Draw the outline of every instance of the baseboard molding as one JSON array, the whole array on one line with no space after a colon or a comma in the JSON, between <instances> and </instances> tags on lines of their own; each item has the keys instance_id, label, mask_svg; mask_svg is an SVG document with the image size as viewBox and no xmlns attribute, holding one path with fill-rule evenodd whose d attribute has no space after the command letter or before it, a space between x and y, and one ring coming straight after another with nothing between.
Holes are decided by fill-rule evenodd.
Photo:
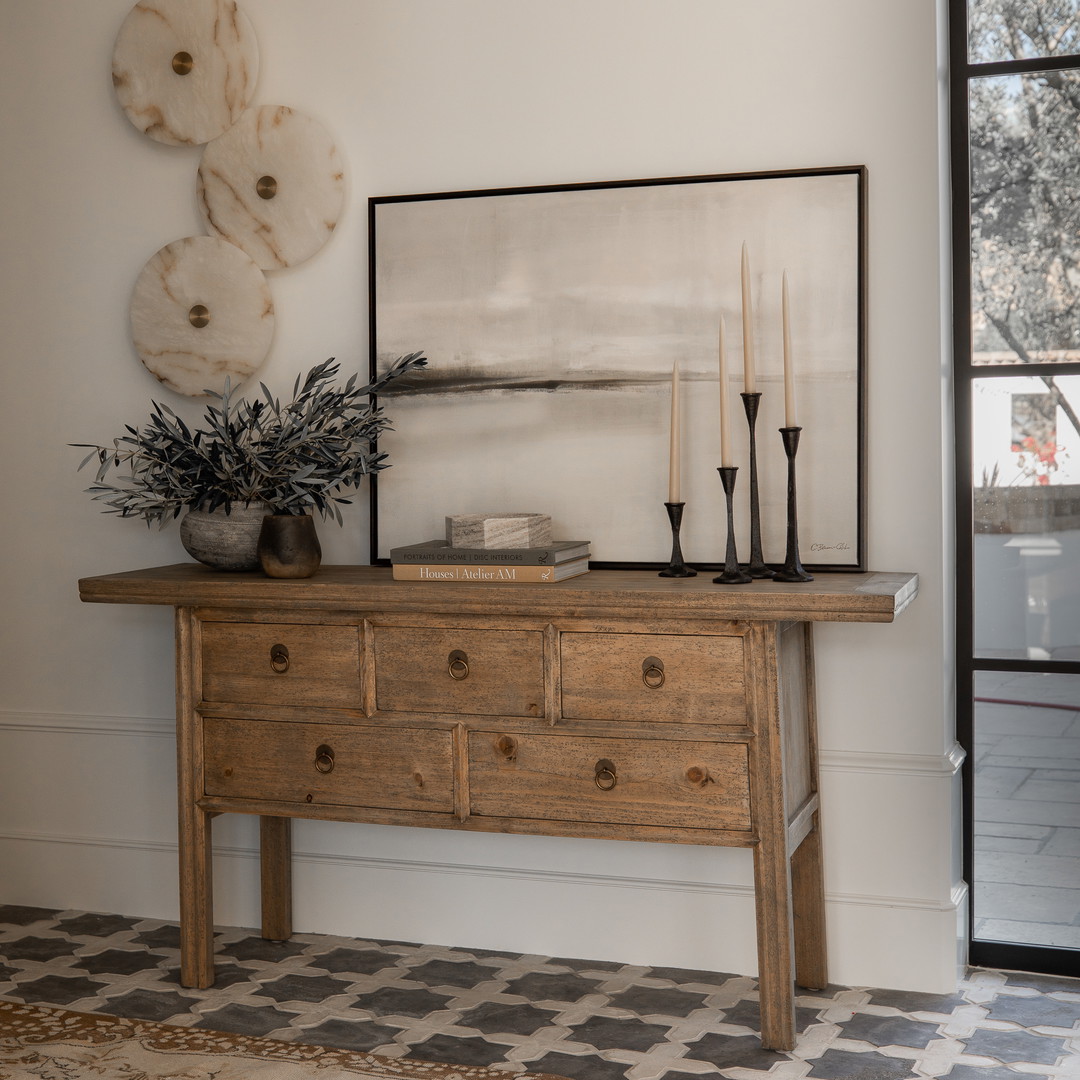
<instances>
[{"instance_id":1,"label":"baseboard molding","mask_svg":"<svg viewBox=\"0 0 1080 1080\"><path fill-rule=\"evenodd\" d=\"M316 868L338 868L356 872L417 873L495 879L518 883L657 891L731 897L754 903L753 885L748 885L583 873L568 871L386 858L293 849L294 870L304 865ZM19 842L110 849L123 852L163 855L172 860L178 855L175 843L160 841L36 832L25 830L0 830L0 842ZM966 903L967 887L962 883L955 887L946 901L906 896L827 893L826 903L873 908L898 908L928 912L952 911ZM215 858L234 860L257 860L260 854L256 848L222 845L214 845Z\"/></svg>"},{"instance_id":2,"label":"baseboard molding","mask_svg":"<svg viewBox=\"0 0 1080 1080\"><path fill-rule=\"evenodd\" d=\"M958 772L966 757L966 752L957 742L948 751L940 755L912 755L887 752L879 753L852 751L820 750L819 755L819 768L823 772L885 773L935 778L950 778Z\"/></svg>"},{"instance_id":3,"label":"baseboard molding","mask_svg":"<svg viewBox=\"0 0 1080 1080\"><path fill-rule=\"evenodd\" d=\"M0 710L0 730L35 731L45 733L119 735L132 735L152 737L174 737L174 722L173 718L125 717ZM966 756L962 747L955 743L948 751L940 755L916 755L885 752L850 751L821 749L819 756L822 772L886 773L924 777L951 777L959 770Z\"/></svg>"},{"instance_id":4,"label":"baseboard molding","mask_svg":"<svg viewBox=\"0 0 1080 1080\"><path fill-rule=\"evenodd\" d=\"M112 736L121 735L162 738L175 736L175 722L173 718L127 717L0 710L0 730L39 732L51 734L83 734Z\"/></svg>"}]
</instances>

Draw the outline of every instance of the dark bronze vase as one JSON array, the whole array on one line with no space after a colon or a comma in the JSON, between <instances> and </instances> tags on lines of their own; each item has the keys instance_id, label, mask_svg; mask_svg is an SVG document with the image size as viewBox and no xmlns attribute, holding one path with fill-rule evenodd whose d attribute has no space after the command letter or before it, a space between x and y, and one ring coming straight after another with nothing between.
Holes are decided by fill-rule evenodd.
<instances>
[{"instance_id":1,"label":"dark bronze vase","mask_svg":"<svg viewBox=\"0 0 1080 1080\"><path fill-rule=\"evenodd\" d=\"M304 578L312 576L320 566L322 554L313 519L310 515L271 514L266 516L263 520L258 542L258 558L264 573L271 578Z\"/></svg>"}]
</instances>

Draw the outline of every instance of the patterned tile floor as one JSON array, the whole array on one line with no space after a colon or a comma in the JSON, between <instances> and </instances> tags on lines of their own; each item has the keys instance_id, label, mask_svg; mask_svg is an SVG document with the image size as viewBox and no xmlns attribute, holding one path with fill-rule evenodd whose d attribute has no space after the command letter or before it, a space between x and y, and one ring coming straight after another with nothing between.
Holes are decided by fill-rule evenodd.
<instances>
[{"instance_id":1,"label":"patterned tile floor","mask_svg":"<svg viewBox=\"0 0 1080 1080\"><path fill-rule=\"evenodd\" d=\"M94 1012L445 1062L489 1065L513 1075L531 1069L583 1080L692 1080L704 1077L905 1080L914 1077L989 1080L1011 1077L1080 1078L1080 981L974 969L951 996L832 986L797 998L798 1044L794 1053L763 1052L758 1045L758 1005L755 979L720 973L303 934L286 943L266 943L252 930L224 928L217 933L217 983L203 992L178 985L178 926L170 922L82 912L0 905L0 997Z\"/></svg>"}]
</instances>

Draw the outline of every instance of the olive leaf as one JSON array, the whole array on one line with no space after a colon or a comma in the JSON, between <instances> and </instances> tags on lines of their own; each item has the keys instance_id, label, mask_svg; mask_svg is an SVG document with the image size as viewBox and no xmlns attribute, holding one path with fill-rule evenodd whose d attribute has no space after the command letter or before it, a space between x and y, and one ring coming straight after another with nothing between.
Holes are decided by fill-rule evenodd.
<instances>
[{"instance_id":1,"label":"olive leaf","mask_svg":"<svg viewBox=\"0 0 1080 1080\"><path fill-rule=\"evenodd\" d=\"M340 493L356 489L367 475L387 467L386 453L374 449L378 435L392 425L382 409L370 398L401 376L426 366L428 360L417 352L399 358L380 376L360 387L355 374L341 387L332 385L340 367L332 358L296 377L292 400L283 405L263 384L256 399L236 398L229 378L222 392L206 390L212 401L203 414L205 427L192 430L167 405L152 401L150 418L142 430L128 425L109 447L93 444L69 444L90 451L77 468L96 462L95 483L86 492L105 505L104 512L140 518L162 527L192 506L207 510L262 501L278 514L318 513L342 523L339 506L351 503Z\"/></svg>"}]
</instances>

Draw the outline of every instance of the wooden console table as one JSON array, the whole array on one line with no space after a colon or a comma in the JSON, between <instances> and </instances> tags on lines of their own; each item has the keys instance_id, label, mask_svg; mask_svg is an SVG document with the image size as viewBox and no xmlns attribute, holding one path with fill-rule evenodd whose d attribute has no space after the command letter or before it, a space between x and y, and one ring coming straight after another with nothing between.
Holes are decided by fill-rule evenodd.
<instances>
[{"instance_id":1,"label":"wooden console table","mask_svg":"<svg viewBox=\"0 0 1080 1080\"><path fill-rule=\"evenodd\" d=\"M827 983L811 629L813 621L889 622L916 596L917 577L907 573L821 574L812 584L715 586L710 575L671 581L650 572L597 571L557 584L394 582L387 568L324 567L310 580L284 581L185 564L82 579L79 592L84 601L168 605L175 608L182 985L206 988L214 982L210 822L222 811L261 816L263 935L281 941L291 932L290 825L295 817L472 830L748 847L753 849L763 1047L784 1051L795 1044L793 984L822 989Z\"/></svg>"}]
</instances>

